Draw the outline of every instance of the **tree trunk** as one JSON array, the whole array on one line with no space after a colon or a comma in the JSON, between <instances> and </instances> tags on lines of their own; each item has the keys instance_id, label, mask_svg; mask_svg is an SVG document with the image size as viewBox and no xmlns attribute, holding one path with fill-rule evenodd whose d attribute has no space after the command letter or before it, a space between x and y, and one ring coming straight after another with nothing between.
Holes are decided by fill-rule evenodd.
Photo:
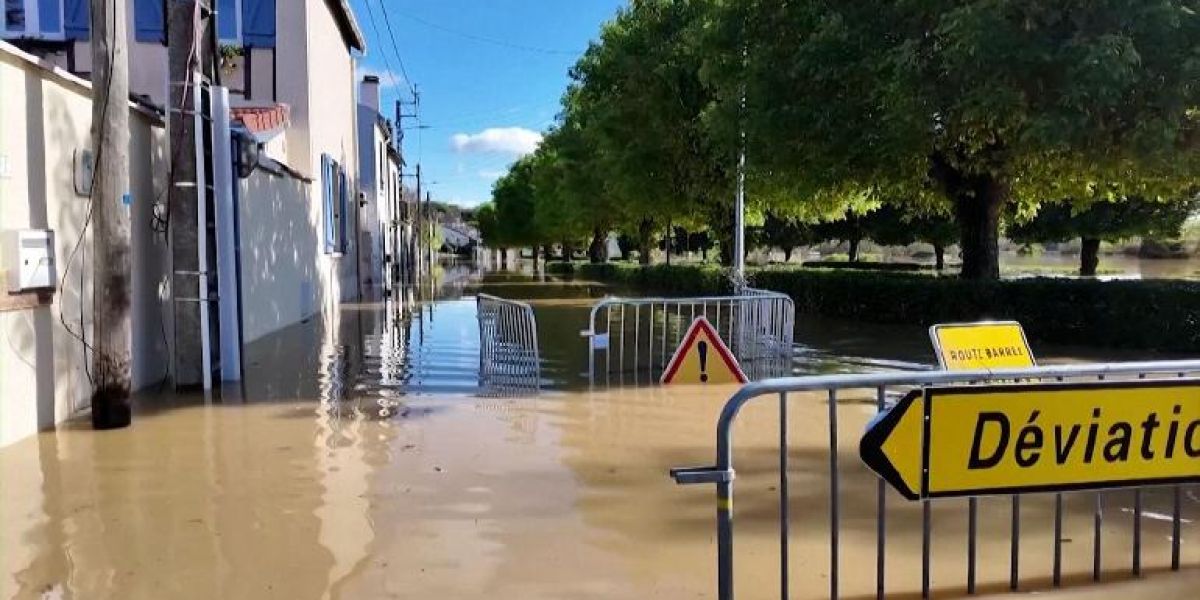
<instances>
[{"instance_id":1,"label":"tree trunk","mask_svg":"<svg viewBox=\"0 0 1200 600\"><path fill-rule=\"evenodd\" d=\"M664 240L664 249L666 265L671 266L672 247L671 249L671 234L672 228L669 221L666 231L666 236Z\"/></svg>"},{"instance_id":2,"label":"tree trunk","mask_svg":"<svg viewBox=\"0 0 1200 600\"><path fill-rule=\"evenodd\" d=\"M654 224L652 220L644 219L639 223L638 237L639 265L649 265L651 260L651 246ZM671 240L668 236L667 242L668 248Z\"/></svg>"},{"instance_id":3,"label":"tree trunk","mask_svg":"<svg viewBox=\"0 0 1200 600\"><path fill-rule=\"evenodd\" d=\"M934 244L935 260L935 269L939 271L944 270L945 264L944 258L945 252L945 247L940 244Z\"/></svg>"},{"instance_id":4,"label":"tree trunk","mask_svg":"<svg viewBox=\"0 0 1200 600\"><path fill-rule=\"evenodd\" d=\"M507 248L499 248L500 258L500 264L502 269L508 269L508 252Z\"/></svg>"},{"instance_id":5,"label":"tree trunk","mask_svg":"<svg viewBox=\"0 0 1200 600\"><path fill-rule=\"evenodd\" d=\"M589 247L589 259L592 264L604 263L607 259L607 251L604 232L597 227L593 232L593 237Z\"/></svg>"},{"instance_id":6,"label":"tree trunk","mask_svg":"<svg viewBox=\"0 0 1200 600\"><path fill-rule=\"evenodd\" d=\"M532 264L533 272L536 273L539 268L539 246L535 244L531 246Z\"/></svg>"},{"instance_id":7,"label":"tree trunk","mask_svg":"<svg viewBox=\"0 0 1200 600\"><path fill-rule=\"evenodd\" d=\"M936 153L932 158L931 176L940 183L943 190L954 205L956 219L960 227L960 246L962 253L961 277L965 279L992 280L999 278L999 227L1001 210L1009 195L1008 185L990 172L971 174L962 172L942 155Z\"/></svg>"},{"instance_id":8,"label":"tree trunk","mask_svg":"<svg viewBox=\"0 0 1200 600\"><path fill-rule=\"evenodd\" d=\"M848 240L849 246L848 252L849 262L853 263L858 262L858 257L859 247L861 240L860 238L852 238Z\"/></svg>"},{"instance_id":9,"label":"tree trunk","mask_svg":"<svg viewBox=\"0 0 1200 600\"><path fill-rule=\"evenodd\" d=\"M793 252L793 248L789 247L786 247L782 249L784 256L784 263L790 263Z\"/></svg>"},{"instance_id":10,"label":"tree trunk","mask_svg":"<svg viewBox=\"0 0 1200 600\"><path fill-rule=\"evenodd\" d=\"M1098 254L1100 246L1101 240L1096 238L1090 238L1084 237L1082 241L1081 256L1080 275L1090 277L1096 275L1099 259Z\"/></svg>"},{"instance_id":11,"label":"tree trunk","mask_svg":"<svg viewBox=\"0 0 1200 600\"><path fill-rule=\"evenodd\" d=\"M574 250L570 242L564 240L561 245L562 247L562 256L564 261L569 262L573 260L573 254Z\"/></svg>"},{"instance_id":12,"label":"tree trunk","mask_svg":"<svg viewBox=\"0 0 1200 600\"><path fill-rule=\"evenodd\" d=\"M962 267L961 276L966 279L989 280L999 279L999 224L1001 208L1006 195L998 184L993 181L981 186L979 195L969 196L960 196L955 199L956 211L961 229Z\"/></svg>"}]
</instances>

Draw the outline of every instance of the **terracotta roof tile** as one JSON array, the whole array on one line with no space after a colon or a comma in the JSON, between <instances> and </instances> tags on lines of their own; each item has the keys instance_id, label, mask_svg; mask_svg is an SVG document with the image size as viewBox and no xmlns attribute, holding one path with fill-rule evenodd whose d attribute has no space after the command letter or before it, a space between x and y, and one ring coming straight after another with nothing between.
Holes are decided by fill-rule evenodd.
<instances>
[{"instance_id":1,"label":"terracotta roof tile","mask_svg":"<svg viewBox=\"0 0 1200 600\"><path fill-rule=\"evenodd\" d=\"M281 129L289 125L289 106L285 104L276 104L272 106L247 106L230 108L232 120L240 122L251 132L257 134Z\"/></svg>"}]
</instances>

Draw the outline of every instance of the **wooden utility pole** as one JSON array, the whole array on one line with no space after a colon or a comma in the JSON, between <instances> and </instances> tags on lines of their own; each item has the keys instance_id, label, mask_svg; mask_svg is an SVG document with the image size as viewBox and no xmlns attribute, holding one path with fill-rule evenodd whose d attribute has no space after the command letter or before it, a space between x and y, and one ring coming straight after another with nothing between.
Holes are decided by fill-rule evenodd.
<instances>
[{"instance_id":1,"label":"wooden utility pole","mask_svg":"<svg viewBox=\"0 0 1200 600\"><path fill-rule=\"evenodd\" d=\"M414 206L414 210L416 214L415 239L415 259L416 267L415 271L418 280L425 270L425 265L423 260L425 240L424 235L425 220L426 216L422 210L422 174L421 165L419 162L416 167L416 196Z\"/></svg>"},{"instance_id":2,"label":"wooden utility pole","mask_svg":"<svg viewBox=\"0 0 1200 600\"><path fill-rule=\"evenodd\" d=\"M131 304L130 239L129 130L129 90L125 0L90 0L93 75L92 86L93 105L91 133L95 162L90 201L94 251L93 266L92 419L95 429L108 429L127 426L131 421L129 398L131 383L131 336L129 308Z\"/></svg>"},{"instance_id":3,"label":"wooden utility pole","mask_svg":"<svg viewBox=\"0 0 1200 600\"><path fill-rule=\"evenodd\" d=\"M214 48L211 41L212 9L194 0L169 0L167 4L169 85L168 122L171 161L169 195L169 241L172 259L171 288L174 316L174 381L177 388L196 388L204 383L205 360L203 343L202 302L209 301L202 295L202 277L215 282L200 261L200 242L199 203L205 201L207 188L198 168L204 158L201 134L208 123L202 116L206 109L207 86L212 80Z\"/></svg>"},{"instance_id":4,"label":"wooden utility pole","mask_svg":"<svg viewBox=\"0 0 1200 600\"><path fill-rule=\"evenodd\" d=\"M425 205L425 209L427 228L425 232L427 252L427 266L431 275L433 271L434 253L433 245L435 238L435 231L436 225L431 205L431 193L426 190ZM536 246L534 251L536 254Z\"/></svg>"}]
</instances>

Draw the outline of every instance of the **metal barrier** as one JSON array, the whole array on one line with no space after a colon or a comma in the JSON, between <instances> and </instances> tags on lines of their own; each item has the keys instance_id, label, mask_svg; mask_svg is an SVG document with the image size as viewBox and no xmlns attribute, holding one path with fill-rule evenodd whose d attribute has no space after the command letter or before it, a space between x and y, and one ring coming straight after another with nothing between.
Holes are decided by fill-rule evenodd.
<instances>
[{"instance_id":1,"label":"metal barrier","mask_svg":"<svg viewBox=\"0 0 1200 600\"><path fill-rule=\"evenodd\" d=\"M623 377L630 373L636 381L643 376L656 382L695 317L705 316L727 343L751 380L787 374L791 365L795 316L794 302L786 294L747 288L743 295L675 298L606 298L592 307L588 328L580 334L588 340L589 382L596 383L598 352L604 353L601 371L605 376L615 373Z\"/></svg>"},{"instance_id":2,"label":"metal barrier","mask_svg":"<svg viewBox=\"0 0 1200 600\"><path fill-rule=\"evenodd\" d=\"M540 389L540 356L538 343L536 319L531 305L484 294L477 294L477 310L480 338L480 363L479 370L481 387L497 390L519 390Z\"/></svg>"},{"instance_id":3,"label":"metal barrier","mask_svg":"<svg viewBox=\"0 0 1200 600\"><path fill-rule=\"evenodd\" d=\"M734 596L733 520L732 509L734 472L731 433L734 422L743 406L756 398L777 395L779 402L779 469L780 597L789 598L789 541L787 400L789 392L827 392L828 408L830 488L830 599L839 597L839 523L840 519L838 457L838 393L850 389L874 390L876 411L884 411L889 388L953 384L973 385L1019 381L1073 381L1124 377L1142 379L1152 375L1178 377L1200 374L1200 360L1053 366L1006 370L938 371L783 378L748 384L726 402L716 426L716 462L715 466L676 468L669 474L679 484L716 484L717 499L718 599L731 600ZM886 490L884 480L879 478L876 513L876 598L885 598ZM1060 586L1062 573L1063 511L1062 494L1055 494L1054 512L1053 585ZM922 500L922 596L928 599L930 590L930 500ZM1101 532L1104 516L1104 492L1085 492L1095 495L1093 531L1093 579L1099 581L1101 574ZM1181 485L1172 485L1171 570L1180 569ZM1134 488L1132 570L1134 576L1141 573L1142 488ZM1015 590L1019 581L1020 505L1014 495L1009 587ZM972 501L968 527L967 593L975 593L977 525Z\"/></svg>"}]
</instances>

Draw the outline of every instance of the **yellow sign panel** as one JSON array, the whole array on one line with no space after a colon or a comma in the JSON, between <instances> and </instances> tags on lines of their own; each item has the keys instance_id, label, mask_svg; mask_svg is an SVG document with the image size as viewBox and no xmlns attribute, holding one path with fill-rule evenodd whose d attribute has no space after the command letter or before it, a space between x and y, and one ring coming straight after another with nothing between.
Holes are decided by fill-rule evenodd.
<instances>
[{"instance_id":1,"label":"yellow sign panel","mask_svg":"<svg viewBox=\"0 0 1200 600\"><path fill-rule=\"evenodd\" d=\"M697 317L683 336L681 343L664 371L660 381L664 384L680 383L687 384L697 384L712 383L717 384L746 383L747 379L736 359L706 318Z\"/></svg>"},{"instance_id":2,"label":"yellow sign panel","mask_svg":"<svg viewBox=\"0 0 1200 600\"><path fill-rule=\"evenodd\" d=\"M909 499L1085 489L1200 481L1200 380L1171 380L928 388L913 392L873 424L860 442L862 460Z\"/></svg>"},{"instance_id":3,"label":"yellow sign panel","mask_svg":"<svg viewBox=\"0 0 1200 600\"><path fill-rule=\"evenodd\" d=\"M1022 368L1035 366L1035 361L1020 324L1015 322L983 322L973 323L935 325L929 330L940 365L945 370L998 369L1003 368Z\"/></svg>"}]
</instances>

